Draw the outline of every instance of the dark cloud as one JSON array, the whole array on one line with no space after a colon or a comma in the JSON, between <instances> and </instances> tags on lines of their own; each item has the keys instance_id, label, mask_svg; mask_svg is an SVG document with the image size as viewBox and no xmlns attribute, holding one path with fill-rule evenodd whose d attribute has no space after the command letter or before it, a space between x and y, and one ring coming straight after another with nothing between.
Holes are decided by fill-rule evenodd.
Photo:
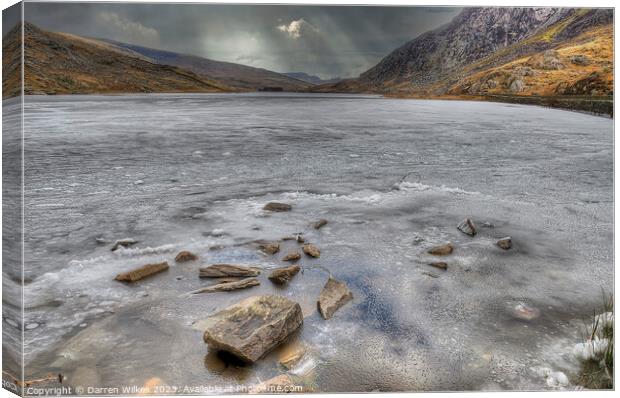
<instances>
[{"instance_id":1,"label":"dark cloud","mask_svg":"<svg viewBox=\"0 0 620 398\"><path fill-rule=\"evenodd\" d=\"M355 76L371 67L392 50L422 33L448 22L459 12L459 8L437 7L316 6L199 4L25 3L25 19L46 29L94 37L100 37L178 52L193 54L214 59L248 64L281 72L300 71L325 77L344 77Z\"/></svg>"}]
</instances>

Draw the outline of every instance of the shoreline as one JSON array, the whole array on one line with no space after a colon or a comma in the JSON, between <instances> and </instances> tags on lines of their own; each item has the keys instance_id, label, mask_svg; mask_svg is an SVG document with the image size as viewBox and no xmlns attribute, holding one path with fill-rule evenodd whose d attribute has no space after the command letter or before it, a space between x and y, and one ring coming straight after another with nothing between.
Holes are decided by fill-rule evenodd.
<instances>
[{"instance_id":1,"label":"shoreline","mask_svg":"<svg viewBox=\"0 0 620 398\"><path fill-rule=\"evenodd\" d=\"M614 102L613 97L571 96L522 96L506 94L471 95L433 95L429 96L388 93L358 92L326 92L304 91L281 91L273 94L328 94L361 95L374 95L394 99L408 99L431 100L492 102L539 106L547 108L570 111L613 119ZM205 92L195 91L176 91L174 92L115 92L93 93L69 93L39 94L25 94L24 97L48 97L69 95L74 96L96 96L117 97L140 94L144 95L155 94L212 94L216 95L227 94L262 94L266 92L256 91ZM19 96L4 97L2 102L9 101Z\"/></svg>"}]
</instances>

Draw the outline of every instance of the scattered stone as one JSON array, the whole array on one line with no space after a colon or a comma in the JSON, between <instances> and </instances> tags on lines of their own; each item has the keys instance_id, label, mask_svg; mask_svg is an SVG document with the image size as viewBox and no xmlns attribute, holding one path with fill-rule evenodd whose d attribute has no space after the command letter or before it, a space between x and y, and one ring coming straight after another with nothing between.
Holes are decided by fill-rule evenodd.
<instances>
[{"instance_id":1,"label":"scattered stone","mask_svg":"<svg viewBox=\"0 0 620 398\"><path fill-rule=\"evenodd\" d=\"M263 210L278 212L282 212L289 211L293 208L290 204L275 202L268 202L263 208Z\"/></svg>"},{"instance_id":2,"label":"scattered stone","mask_svg":"<svg viewBox=\"0 0 620 398\"><path fill-rule=\"evenodd\" d=\"M130 246L138 243L138 241L132 238L127 238L125 239L117 240L114 244L111 249L111 251L115 251L116 250L120 247L128 247Z\"/></svg>"},{"instance_id":3,"label":"scattered stone","mask_svg":"<svg viewBox=\"0 0 620 398\"><path fill-rule=\"evenodd\" d=\"M292 390L295 385L294 382L289 375L283 374L273 378L256 385L253 387L252 392L262 394L285 393L294 392L290 390Z\"/></svg>"},{"instance_id":4,"label":"scattered stone","mask_svg":"<svg viewBox=\"0 0 620 398\"><path fill-rule=\"evenodd\" d=\"M95 239L97 244L102 244L100 245L106 244L109 242L104 238L102 237L98 237Z\"/></svg>"},{"instance_id":5,"label":"scattered stone","mask_svg":"<svg viewBox=\"0 0 620 398\"><path fill-rule=\"evenodd\" d=\"M466 234L471 236L475 236L477 232L476 227L474 223L470 218L467 218L457 225L457 229Z\"/></svg>"},{"instance_id":6,"label":"scattered stone","mask_svg":"<svg viewBox=\"0 0 620 398\"><path fill-rule=\"evenodd\" d=\"M437 278L440 277L436 274L430 272L424 271L421 273L423 274L433 278Z\"/></svg>"},{"instance_id":7,"label":"scattered stone","mask_svg":"<svg viewBox=\"0 0 620 398\"><path fill-rule=\"evenodd\" d=\"M170 267L167 262L160 262L162 263L147 264L143 266L128 272L119 274L115 278L117 281L134 282L147 277L166 270Z\"/></svg>"},{"instance_id":8,"label":"scattered stone","mask_svg":"<svg viewBox=\"0 0 620 398\"><path fill-rule=\"evenodd\" d=\"M302 244L305 243L305 240L301 234L300 234L296 236L296 240L297 242Z\"/></svg>"},{"instance_id":9,"label":"scattered stone","mask_svg":"<svg viewBox=\"0 0 620 398\"><path fill-rule=\"evenodd\" d=\"M203 278L210 278L231 277L229 276L238 277L254 277L260 275L260 268L256 267L250 267L241 265L231 264L215 264L207 266L203 266L199 268L199 276Z\"/></svg>"},{"instance_id":10,"label":"scattered stone","mask_svg":"<svg viewBox=\"0 0 620 398\"><path fill-rule=\"evenodd\" d=\"M280 244L276 242L272 242L272 243L263 244L259 245L259 249L265 253L269 255L272 255L280 251Z\"/></svg>"},{"instance_id":11,"label":"scattered stone","mask_svg":"<svg viewBox=\"0 0 620 398\"><path fill-rule=\"evenodd\" d=\"M448 255L452 253L454 249L454 245L452 243L448 243L446 244L433 247L428 250L428 253L432 255L443 256Z\"/></svg>"},{"instance_id":12,"label":"scattered stone","mask_svg":"<svg viewBox=\"0 0 620 398\"><path fill-rule=\"evenodd\" d=\"M180 251L175 258L176 263L177 262L183 262L194 261L198 259L198 256L188 251Z\"/></svg>"},{"instance_id":13,"label":"scattered stone","mask_svg":"<svg viewBox=\"0 0 620 398\"><path fill-rule=\"evenodd\" d=\"M315 245L307 243L309 244L303 244L303 249L304 253L312 257L316 258L320 257L320 250Z\"/></svg>"},{"instance_id":14,"label":"scattered stone","mask_svg":"<svg viewBox=\"0 0 620 398\"><path fill-rule=\"evenodd\" d=\"M175 279L178 280L183 280L186 279L182 276L176 276Z\"/></svg>"},{"instance_id":15,"label":"scattered stone","mask_svg":"<svg viewBox=\"0 0 620 398\"><path fill-rule=\"evenodd\" d=\"M531 320L537 318L540 314L539 310L524 303L520 302L514 307L513 311L513 315L517 318L524 320Z\"/></svg>"},{"instance_id":16,"label":"scattered stone","mask_svg":"<svg viewBox=\"0 0 620 398\"><path fill-rule=\"evenodd\" d=\"M318 301L318 310L324 319L330 319L337 310L349 301L353 299L352 293L343 282L338 281L332 277L330 277L320 294Z\"/></svg>"},{"instance_id":17,"label":"scattered stone","mask_svg":"<svg viewBox=\"0 0 620 398\"><path fill-rule=\"evenodd\" d=\"M319 229L327 224L329 222L325 219L320 219L312 224L313 227L318 230Z\"/></svg>"},{"instance_id":18,"label":"scattered stone","mask_svg":"<svg viewBox=\"0 0 620 398\"><path fill-rule=\"evenodd\" d=\"M284 352L279 358L279 362L285 369L289 370L293 368L303 357L306 353L306 348L302 346L296 346L291 349Z\"/></svg>"},{"instance_id":19,"label":"scattered stone","mask_svg":"<svg viewBox=\"0 0 620 398\"><path fill-rule=\"evenodd\" d=\"M219 283L214 285L192 291L187 294L194 294L207 293L220 292L238 290L260 285L259 279L253 278L247 278L238 281L226 282Z\"/></svg>"},{"instance_id":20,"label":"scattered stone","mask_svg":"<svg viewBox=\"0 0 620 398\"><path fill-rule=\"evenodd\" d=\"M248 298L213 315L207 319L204 340L211 349L225 351L232 354L246 362L252 363L257 361L267 353L285 341L287 337L301 326L303 322L303 316L299 304L281 296L265 295Z\"/></svg>"},{"instance_id":21,"label":"scattered stone","mask_svg":"<svg viewBox=\"0 0 620 398\"><path fill-rule=\"evenodd\" d=\"M483 222L481 225L482 227L487 228L494 228L495 226L495 225L489 222Z\"/></svg>"},{"instance_id":22,"label":"scattered stone","mask_svg":"<svg viewBox=\"0 0 620 398\"><path fill-rule=\"evenodd\" d=\"M301 258L301 254L297 251L292 251L287 254L287 255L283 257L282 261L290 261L294 262L300 260Z\"/></svg>"},{"instance_id":23,"label":"scattered stone","mask_svg":"<svg viewBox=\"0 0 620 398\"><path fill-rule=\"evenodd\" d=\"M447 270L448 266L449 265L445 262L430 262L429 265L440 269Z\"/></svg>"},{"instance_id":24,"label":"scattered stone","mask_svg":"<svg viewBox=\"0 0 620 398\"><path fill-rule=\"evenodd\" d=\"M36 322L32 322L25 325L25 330L32 330L37 328L41 325L40 324Z\"/></svg>"},{"instance_id":25,"label":"scattered stone","mask_svg":"<svg viewBox=\"0 0 620 398\"><path fill-rule=\"evenodd\" d=\"M512 242L511 237L507 237L499 239L496 243L499 248L506 250L512 249L511 248L512 246Z\"/></svg>"},{"instance_id":26,"label":"scattered stone","mask_svg":"<svg viewBox=\"0 0 620 398\"><path fill-rule=\"evenodd\" d=\"M224 235L225 233L226 232L222 229L215 229L210 232L210 236L216 237L220 237Z\"/></svg>"},{"instance_id":27,"label":"scattered stone","mask_svg":"<svg viewBox=\"0 0 620 398\"><path fill-rule=\"evenodd\" d=\"M290 281L301 269L299 265L291 265L291 266L279 268L275 270L269 275L268 279L277 284L284 284Z\"/></svg>"}]
</instances>

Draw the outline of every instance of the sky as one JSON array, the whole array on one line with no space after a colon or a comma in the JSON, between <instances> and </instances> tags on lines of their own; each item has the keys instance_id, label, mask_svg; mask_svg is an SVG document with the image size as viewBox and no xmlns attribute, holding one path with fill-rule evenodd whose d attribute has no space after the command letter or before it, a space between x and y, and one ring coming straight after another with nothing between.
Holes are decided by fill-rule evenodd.
<instances>
[{"instance_id":1,"label":"sky","mask_svg":"<svg viewBox=\"0 0 620 398\"><path fill-rule=\"evenodd\" d=\"M457 8L423 7L304 6L279 5L182 4L25 3L25 19L46 30L61 31L91 37L98 37L176 52L196 55L217 60L233 62L283 72L303 72L324 78L343 77L355 77L373 66L394 49L421 34L449 22L461 10Z\"/></svg>"}]
</instances>

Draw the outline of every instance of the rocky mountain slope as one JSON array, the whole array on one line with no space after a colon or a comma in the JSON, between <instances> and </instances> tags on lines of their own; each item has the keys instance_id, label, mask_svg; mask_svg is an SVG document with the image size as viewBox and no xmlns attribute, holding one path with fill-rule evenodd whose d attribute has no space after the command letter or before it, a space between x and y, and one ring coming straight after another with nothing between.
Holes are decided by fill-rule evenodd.
<instances>
[{"instance_id":1,"label":"rocky mountain slope","mask_svg":"<svg viewBox=\"0 0 620 398\"><path fill-rule=\"evenodd\" d=\"M127 50L139 54L154 63L176 66L193 72L200 75L205 75L217 80L222 83L237 90L248 91L255 91L264 87L280 87L285 91L300 91L308 88L312 85L300 79L264 69L227 62L217 61L196 56L177 53L112 41L104 40L108 43L122 50Z\"/></svg>"},{"instance_id":2,"label":"rocky mountain slope","mask_svg":"<svg viewBox=\"0 0 620 398\"><path fill-rule=\"evenodd\" d=\"M230 88L212 79L172 66L155 64L126 51L121 51L105 43L68 34L43 31L30 23L24 23L24 90L26 94L112 93L141 92L210 92L229 91ZM19 63L20 50L13 44L20 41L21 26L17 26L3 40L3 53L9 58L3 62ZM3 71L3 85L9 85L19 81L14 75L19 72L19 67ZM16 91L14 87L6 87L4 97Z\"/></svg>"},{"instance_id":3,"label":"rocky mountain slope","mask_svg":"<svg viewBox=\"0 0 620 398\"><path fill-rule=\"evenodd\" d=\"M495 8L467 8L448 24L422 35L393 51L375 66L355 79L318 87L317 91L344 91L373 92L410 96L483 95L498 94L521 95L581 95L604 96L613 94L613 9Z\"/></svg>"},{"instance_id":4,"label":"rocky mountain slope","mask_svg":"<svg viewBox=\"0 0 620 398\"><path fill-rule=\"evenodd\" d=\"M270 71L246 66L210 60L198 57L167 52L119 43L81 37L71 34L45 31L29 23L24 23L24 89L26 94L63 94L161 92L199 92L254 91L265 86L281 87L285 90L298 91L308 88L311 84ZM21 25L18 25L3 38L3 98L18 95L20 90L20 77Z\"/></svg>"}]
</instances>

